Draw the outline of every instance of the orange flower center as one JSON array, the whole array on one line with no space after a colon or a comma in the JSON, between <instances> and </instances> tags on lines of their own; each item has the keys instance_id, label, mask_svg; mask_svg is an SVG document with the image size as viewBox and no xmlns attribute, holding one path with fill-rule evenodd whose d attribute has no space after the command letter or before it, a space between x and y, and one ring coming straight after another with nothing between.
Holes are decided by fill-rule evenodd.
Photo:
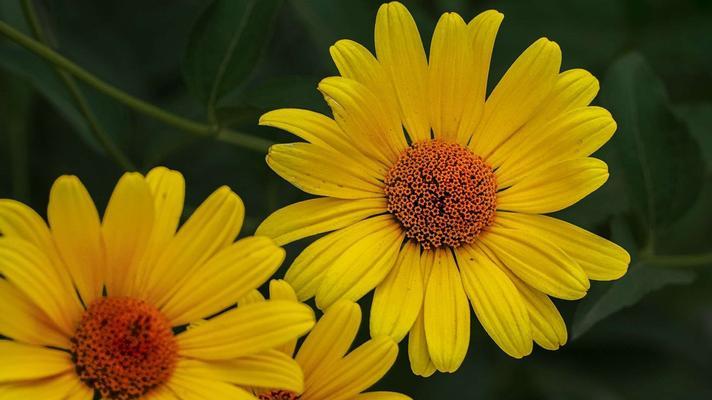
<instances>
[{"instance_id":1,"label":"orange flower center","mask_svg":"<svg viewBox=\"0 0 712 400\"><path fill-rule=\"evenodd\" d=\"M481 158L462 146L437 140L431 140L414 144L402 153L395 165L389 170L384 182L388 209L399 221L404 229L407 237L416 240L426 249L444 246L457 247L464 244L473 242L480 232L492 223L495 217L497 184L493 170Z\"/></svg>"},{"instance_id":2,"label":"orange flower center","mask_svg":"<svg viewBox=\"0 0 712 400\"><path fill-rule=\"evenodd\" d=\"M258 400L298 400L300 396L292 392L283 390L273 390L265 393L258 395Z\"/></svg>"},{"instance_id":3,"label":"orange flower center","mask_svg":"<svg viewBox=\"0 0 712 400\"><path fill-rule=\"evenodd\" d=\"M177 346L168 320L154 307L140 300L129 298L100 298L91 304L84 314L72 339L72 356L77 374L86 385L100 393L102 398L121 400L137 399L156 387L166 382L172 374L177 358Z\"/></svg>"}]
</instances>

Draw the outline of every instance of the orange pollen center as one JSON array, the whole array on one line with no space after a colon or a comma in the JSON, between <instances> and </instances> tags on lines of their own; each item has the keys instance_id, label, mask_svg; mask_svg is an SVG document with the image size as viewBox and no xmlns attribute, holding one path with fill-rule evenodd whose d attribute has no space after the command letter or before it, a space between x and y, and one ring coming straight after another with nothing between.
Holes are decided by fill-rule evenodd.
<instances>
[{"instance_id":1,"label":"orange pollen center","mask_svg":"<svg viewBox=\"0 0 712 400\"><path fill-rule=\"evenodd\" d=\"M102 398L117 400L137 399L156 387L166 382L172 374L177 358L177 346L168 320L154 307L140 300L120 297L116 298L100 298L93 302L84 314L72 339L72 357L77 374L86 385L100 393Z\"/></svg>"},{"instance_id":2,"label":"orange pollen center","mask_svg":"<svg viewBox=\"0 0 712 400\"><path fill-rule=\"evenodd\" d=\"M257 396L259 400L298 400L300 396L292 392L283 390L274 390L263 393Z\"/></svg>"},{"instance_id":3,"label":"orange pollen center","mask_svg":"<svg viewBox=\"0 0 712 400\"><path fill-rule=\"evenodd\" d=\"M385 193L389 211L397 218L404 229L407 237L417 241L426 249L444 246L457 247L464 244L473 242L480 232L492 223L495 217L497 184L493 170L481 158L462 146L437 140L433 140L414 144L402 153L395 165L389 170L385 179Z\"/></svg>"}]
</instances>

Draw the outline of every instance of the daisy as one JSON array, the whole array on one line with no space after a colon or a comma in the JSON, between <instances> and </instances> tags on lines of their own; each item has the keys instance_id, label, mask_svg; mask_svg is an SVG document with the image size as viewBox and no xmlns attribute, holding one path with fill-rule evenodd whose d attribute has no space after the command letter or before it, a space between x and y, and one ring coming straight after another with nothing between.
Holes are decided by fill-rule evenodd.
<instances>
[{"instance_id":1,"label":"daisy","mask_svg":"<svg viewBox=\"0 0 712 400\"><path fill-rule=\"evenodd\" d=\"M487 97L488 70L494 42L503 14L490 9L467 23L456 13L444 13L436 27L427 59L414 19L400 2L381 5L376 18L375 39L376 56L359 44L345 39L329 49L341 76L324 78L318 86L333 113L333 119L304 109L281 109L264 114L260 124L285 129L308 142L272 146L266 161L276 173L304 191L320 197L287 206L271 215L258 229L258 234L270 236L281 245L309 236L330 232L307 247L291 266L285 277L302 300L315 296L317 306L324 310L340 299L357 300L375 288L370 321L372 336L387 334L399 341L409 334L409 355L413 371L420 375L456 371L467 353L470 333L469 302L483 328L502 350L516 359L530 354L533 341L547 349L556 349L567 341L566 325L550 298L581 299L589 288L589 280L619 279L627 270L630 255L621 247L571 224L545 215L569 207L601 186L608 178L607 164L589 156L611 138L617 126L607 110L589 105L599 89L597 80L583 69L560 71L561 52L557 44L543 37L522 53Z\"/></svg>"},{"instance_id":2,"label":"daisy","mask_svg":"<svg viewBox=\"0 0 712 400\"><path fill-rule=\"evenodd\" d=\"M215 315L267 280L283 261L284 251L267 237L250 237L234 242L243 222L244 208L241 199L226 186L217 190L177 229L183 209L184 183L181 173L158 167L145 176L128 172L118 182L101 221L88 191L75 176L61 176L51 188L48 210L49 227L35 211L14 200L0 200L0 327L2 364L0 368L0 399L55 399L90 400L96 397L119 400L140 399L183 400L202 399L256 399L237 385L260 384L269 378L272 385L297 392L304 387L300 368L289 356L271 349L305 334L314 324L313 310L303 304L277 300L246 306ZM214 316L199 326L186 330L187 323Z\"/></svg>"},{"instance_id":3,"label":"daisy","mask_svg":"<svg viewBox=\"0 0 712 400\"><path fill-rule=\"evenodd\" d=\"M395 361L398 353L398 347L394 340L388 336L376 337L360 345L347 354L355 338L361 323L361 310L357 303L343 299L328 308L305 339L295 354L296 340L288 343L280 348L282 352L295 359L304 372L304 390L300 392L291 391L269 387L254 388L253 390L260 400L410 400L409 396L393 392L363 392L381 379L388 371ZM289 284L282 280L271 280L269 288L271 300L298 301L295 292ZM239 301L240 306L265 301L259 292L254 291Z\"/></svg>"}]
</instances>

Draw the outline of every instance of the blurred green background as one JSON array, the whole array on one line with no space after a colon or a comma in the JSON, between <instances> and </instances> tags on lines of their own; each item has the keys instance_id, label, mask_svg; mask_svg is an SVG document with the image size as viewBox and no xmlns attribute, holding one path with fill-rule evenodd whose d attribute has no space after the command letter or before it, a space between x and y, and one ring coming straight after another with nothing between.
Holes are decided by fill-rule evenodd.
<instances>
[{"instance_id":1,"label":"blurred green background","mask_svg":"<svg viewBox=\"0 0 712 400\"><path fill-rule=\"evenodd\" d=\"M596 154L610 164L611 178L603 188L559 216L624 245L634 257L629 274L619 282L594 284L589 296L581 302L557 302L569 326L570 342L556 353L538 349L524 360L513 360L498 349L474 319L470 355L457 373L437 375L425 380L410 374L405 342L396 365L376 388L401 391L418 399L711 399L712 391L712 2L705 0L588 0L492 1L432 0L404 2L415 16L427 48L437 18L445 11L458 11L466 20L491 7L506 14L494 50L490 87L498 80L515 57L538 37L545 36L561 44L564 68L585 68L601 79L602 89L596 103L610 108L620 127L613 140ZM315 86L322 77L337 74L327 50L337 39L351 38L373 49L373 27L379 0L290 0L194 0L38 0L33 2L47 41L64 56L122 90L188 119L277 142L294 141L288 134L255 125L261 113L279 107L301 107L328 112ZM105 153L52 65L2 38L0 42L0 197L11 197L44 211L51 182L60 174L72 173L80 176L102 209L124 167ZM81 83L79 88L101 128L139 171L161 164L182 171L187 179L187 213L220 184L230 185L245 201L248 216L241 235L250 235L262 219L277 208L307 197L276 176L266 166L262 149L248 149L225 140L197 136L149 118ZM205 96L206 74L215 58L220 58L236 30L242 33L216 96ZM32 37L20 1L4 0L0 2L0 20ZM309 241L288 246L289 262ZM361 303L368 308L370 296Z\"/></svg>"}]
</instances>

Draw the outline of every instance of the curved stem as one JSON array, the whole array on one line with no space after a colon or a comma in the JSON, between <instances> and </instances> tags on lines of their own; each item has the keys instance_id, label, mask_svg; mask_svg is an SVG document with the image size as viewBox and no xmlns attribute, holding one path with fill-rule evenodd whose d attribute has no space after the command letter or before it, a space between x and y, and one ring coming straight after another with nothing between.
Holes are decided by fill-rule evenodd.
<instances>
[{"instance_id":1,"label":"curved stem","mask_svg":"<svg viewBox=\"0 0 712 400\"><path fill-rule=\"evenodd\" d=\"M261 152L266 152L272 142L246 134L237 132L214 125L205 124L181 117L134 97L119 89L103 81L53 50L13 28L5 22L0 21L0 33L6 37L46 60L99 91L121 102L139 112L182 130L199 136L212 137L248 149Z\"/></svg>"},{"instance_id":2,"label":"curved stem","mask_svg":"<svg viewBox=\"0 0 712 400\"><path fill-rule=\"evenodd\" d=\"M126 170L134 170L136 169L132 162L111 139L107 133L101 126L98 120L91 109L90 105L81 91L73 77L56 66L55 70L66 87L79 110L86 120L90 131L98 142L109 156L123 168ZM46 45L50 44L40 24L31 0L22 0L23 11L36 39Z\"/></svg>"},{"instance_id":3,"label":"curved stem","mask_svg":"<svg viewBox=\"0 0 712 400\"><path fill-rule=\"evenodd\" d=\"M712 253L704 253L700 254L680 255L653 255L642 259L644 262L656 265L671 267L687 267L707 265L707 264L712 265Z\"/></svg>"}]
</instances>

